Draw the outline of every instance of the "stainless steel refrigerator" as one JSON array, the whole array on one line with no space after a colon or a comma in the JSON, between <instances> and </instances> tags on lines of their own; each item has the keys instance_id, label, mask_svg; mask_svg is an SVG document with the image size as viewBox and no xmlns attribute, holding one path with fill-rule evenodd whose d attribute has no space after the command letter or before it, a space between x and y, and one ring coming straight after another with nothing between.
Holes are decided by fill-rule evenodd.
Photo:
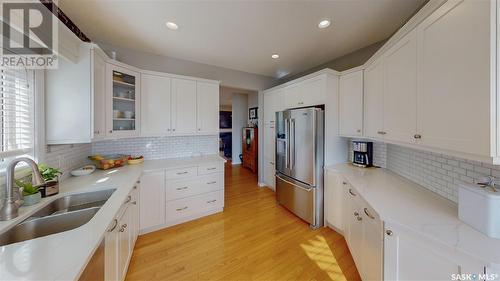
<instances>
[{"instance_id":1,"label":"stainless steel refrigerator","mask_svg":"<svg viewBox=\"0 0 500 281\"><path fill-rule=\"evenodd\" d=\"M323 225L323 174L324 152L324 111L319 108L301 108L288 110L276 113L276 194L277 202L310 224L311 228L317 228Z\"/></svg>"}]
</instances>

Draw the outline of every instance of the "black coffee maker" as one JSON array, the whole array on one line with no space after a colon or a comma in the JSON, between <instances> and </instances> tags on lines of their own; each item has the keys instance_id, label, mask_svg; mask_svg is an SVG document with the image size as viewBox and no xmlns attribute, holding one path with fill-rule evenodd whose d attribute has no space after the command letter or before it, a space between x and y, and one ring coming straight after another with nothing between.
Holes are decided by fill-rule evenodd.
<instances>
[{"instance_id":1,"label":"black coffee maker","mask_svg":"<svg viewBox=\"0 0 500 281\"><path fill-rule=\"evenodd\" d=\"M364 167L364 168L373 166L373 144L372 142L360 141L352 141L353 153L353 165L360 167Z\"/></svg>"}]
</instances>

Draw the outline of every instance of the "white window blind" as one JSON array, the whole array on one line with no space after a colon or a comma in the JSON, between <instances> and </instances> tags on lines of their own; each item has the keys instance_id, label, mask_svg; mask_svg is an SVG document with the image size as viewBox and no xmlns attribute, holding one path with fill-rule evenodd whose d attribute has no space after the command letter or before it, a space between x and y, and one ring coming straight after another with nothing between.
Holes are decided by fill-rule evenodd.
<instances>
[{"instance_id":1,"label":"white window blind","mask_svg":"<svg viewBox=\"0 0 500 281\"><path fill-rule=\"evenodd\" d=\"M33 83L34 71L22 69L6 69L0 71L0 124L1 128L0 135L0 161L4 162L10 158L22 155L33 155L34 147L34 98Z\"/></svg>"}]
</instances>

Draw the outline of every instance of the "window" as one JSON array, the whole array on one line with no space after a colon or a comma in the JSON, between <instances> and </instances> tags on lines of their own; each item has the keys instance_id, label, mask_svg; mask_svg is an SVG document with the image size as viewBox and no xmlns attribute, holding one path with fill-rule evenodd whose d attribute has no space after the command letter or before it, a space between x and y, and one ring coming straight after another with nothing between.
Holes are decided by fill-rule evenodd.
<instances>
[{"instance_id":1,"label":"window","mask_svg":"<svg viewBox=\"0 0 500 281\"><path fill-rule=\"evenodd\" d=\"M0 71L0 162L0 166L4 166L10 159L23 155L34 156L34 117L35 113L34 88L34 71L22 69L5 69Z\"/></svg>"}]
</instances>

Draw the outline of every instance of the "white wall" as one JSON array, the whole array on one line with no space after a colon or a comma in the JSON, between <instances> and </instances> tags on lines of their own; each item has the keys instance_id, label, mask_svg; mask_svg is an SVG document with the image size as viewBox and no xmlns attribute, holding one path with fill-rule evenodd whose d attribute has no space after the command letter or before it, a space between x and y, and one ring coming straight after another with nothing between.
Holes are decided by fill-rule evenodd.
<instances>
[{"instance_id":1,"label":"white wall","mask_svg":"<svg viewBox=\"0 0 500 281\"><path fill-rule=\"evenodd\" d=\"M196 77L221 81L221 85L244 89L259 90L265 89L271 87L276 83L274 78L215 66L153 54L119 47L103 43L99 43L100 47L109 54L112 51L116 51L118 60L125 63L142 69Z\"/></svg>"},{"instance_id":2,"label":"white wall","mask_svg":"<svg viewBox=\"0 0 500 281\"><path fill-rule=\"evenodd\" d=\"M248 111L251 108L257 107L259 106L258 97L258 92L253 92L255 93L248 93L247 96L248 104L247 115L247 119L249 123L250 121ZM260 108L258 108L258 113L259 115Z\"/></svg>"},{"instance_id":3,"label":"white wall","mask_svg":"<svg viewBox=\"0 0 500 281\"><path fill-rule=\"evenodd\" d=\"M239 156L242 152L242 147L241 143L242 135L242 128L247 125L248 115L248 98L247 94L242 94L234 93L232 99L232 164L240 164L241 162Z\"/></svg>"}]
</instances>

